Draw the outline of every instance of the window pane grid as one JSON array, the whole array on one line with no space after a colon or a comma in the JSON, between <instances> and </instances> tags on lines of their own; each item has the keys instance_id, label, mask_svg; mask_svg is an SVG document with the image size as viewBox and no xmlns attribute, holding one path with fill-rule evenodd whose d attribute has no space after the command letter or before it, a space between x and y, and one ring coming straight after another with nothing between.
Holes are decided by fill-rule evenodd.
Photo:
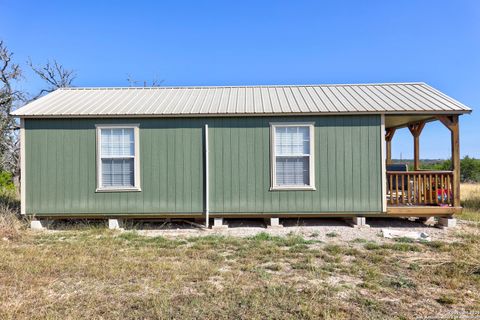
<instances>
[{"instance_id":1,"label":"window pane grid","mask_svg":"<svg viewBox=\"0 0 480 320\"><path fill-rule=\"evenodd\" d=\"M276 143L276 154L280 156L304 156L310 154L310 143L309 132L310 128L306 126L297 126L293 127L276 127L275 133L276 135L275 139Z\"/></svg>"},{"instance_id":2,"label":"window pane grid","mask_svg":"<svg viewBox=\"0 0 480 320\"><path fill-rule=\"evenodd\" d=\"M294 187L303 186L310 186L310 160L311 155L310 144L310 126L303 125L303 126L274 126L275 142L275 184L278 186L290 186Z\"/></svg>"},{"instance_id":3,"label":"window pane grid","mask_svg":"<svg viewBox=\"0 0 480 320\"><path fill-rule=\"evenodd\" d=\"M101 150L102 156L106 157L115 156L134 156L134 128L119 128L117 129L101 129Z\"/></svg>"},{"instance_id":4,"label":"window pane grid","mask_svg":"<svg viewBox=\"0 0 480 320\"><path fill-rule=\"evenodd\" d=\"M309 157L277 157L276 162L277 185L294 186L304 186L309 185Z\"/></svg>"},{"instance_id":5,"label":"window pane grid","mask_svg":"<svg viewBox=\"0 0 480 320\"><path fill-rule=\"evenodd\" d=\"M101 188L130 188L135 187L135 174L134 170L135 160L135 149L134 128L100 128L100 134Z\"/></svg>"},{"instance_id":6,"label":"window pane grid","mask_svg":"<svg viewBox=\"0 0 480 320\"><path fill-rule=\"evenodd\" d=\"M103 187L126 187L124 186L133 187L134 185L134 178L133 159L126 159L122 160L118 159L103 159L102 162L102 181Z\"/></svg>"}]
</instances>

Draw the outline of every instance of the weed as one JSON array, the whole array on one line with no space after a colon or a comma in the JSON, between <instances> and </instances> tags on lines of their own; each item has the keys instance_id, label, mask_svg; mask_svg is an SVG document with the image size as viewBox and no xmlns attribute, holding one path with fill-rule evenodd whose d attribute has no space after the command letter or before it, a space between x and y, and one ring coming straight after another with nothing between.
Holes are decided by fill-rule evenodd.
<instances>
[{"instance_id":1,"label":"weed","mask_svg":"<svg viewBox=\"0 0 480 320\"><path fill-rule=\"evenodd\" d=\"M265 269L261 268L254 268L253 271L262 279L267 280L271 278L272 277L270 273L268 273Z\"/></svg>"},{"instance_id":2,"label":"weed","mask_svg":"<svg viewBox=\"0 0 480 320\"><path fill-rule=\"evenodd\" d=\"M394 288L416 288L416 284L411 280L407 278L400 276L398 277L389 279L386 281L386 285L387 285Z\"/></svg>"},{"instance_id":3,"label":"weed","mask_svg":"<svg viewBox=\"0 0 480 320\"><path fill-rule=\"evenodd\" d=\"M263 241L271 241L275 239L279 239L279 237L273 236L266 232L260 232L251 237L248 238L252 240Z\"/></svg>"},{"instance_id":4,"label":"weed","mask_svg":"<svg viewBox=\"0 0 480 320\"><path fill-rule=\"evenodd\" d=\"M265 232L261 232L247 239L258 241L267 241L272 242L279 246L284 246L291 247L295 246L312 244L318 241L313 240L306 240L301 236L296 234L290 233L285 237L273 236Z\"/></svg>"},{"instance_id":5,"label":"weed","mask_svg":"<svg viewBox=\"0 0 480 320\"><path fill-rule=\"evenodd\" d=\"M367 242L364 246L365 249L370 250L377 250L382 248L379 244L372 242Z\"/></svg>"},{"instance_id":6,"label":"weed","mask_svg":"<svg viewBox=\"0 0 480 320\"><path fill-rule=\"evenodd\" d=\"M357 303L361 304L360 305L373 310L377 310L379 309L379 305L378 302L372 299L366 297L360 296L359 295L356 299Z\"/></svg>"},{"instance_id":7,"label":"weed","mask_svg":"<svg viewBox=\"0 0 480 320\"><path fill-rule=\"evenodd\" d=\"M455 304L455 299L452 297L443 295L438 298L435 300L439 303L443 305L450 305Z\"/></svg>"},{"instance_id":8,"label":"weed","mask_svg":"<svg viewBox=\"0 0 480 320\"><path fill-rule=\"evenodd\" d=\"M342 253L344 251L342 247L338 245L334 245L330 244L331 245L326 245L324 248L324 250L330 254L334 255L338 255Z\"/></svg>"},{"instance_id":9,"label":"weed","mask_svg":"<svg viewBox=\"0 0 480 320\"><path fill-rule=\"evenodd\" d=\"M418 263L411 263L408 267L409 270L416 271L420 270L420 267Z\"/></svg>"},{"instance_id":10,"label":"weed","mask_svg":"<svg viewBox=\"0 0 480 320\"><path fill-rule=\"evenodd\" d=\"M295 253L299 253L307 251L310 248L307 245L303 244L296 244L292 246L290 246L289 251L290 252Z\"/></svg>"},{"instance_id":11,"label":"weed","mask_svg":"<svg viewBox=\"0 0 480 320\"><path fill-rule=\"evenodd\" d=\"M418 245L414 244L399 242L400 243L383 244L381 245L376 243L370 242L369 242L364 245L365 249L370 250L382 250L405 251L413 251L417 252L421 251L421 249Z\"/></svg>"},{"instance_id":12,"label":"weed","mask_svg":"<svg viewBox=\"0 0 480 320\"><path fill-rule=\"evenodd\" d=\"M344 254L348 256L357 256L361 254L359 250L355 248L348 248L344 249Z\"/></svg>"},{"instance_id":13,"label":"weed","mask_svg":"<svg viewBox=\"0 0 480 320\"><path fill-rule=\"evenodd\" d=\"M422 244L432 249L438 250L440 251L445 249L446 248L446 244L444 242L438 241L432 241L430 242L422 242Z\"/></svg>"},{"instance_id":14,"label":"weed","mask_svg":"<svg viewBox=\"0 0 480 320\"><path fill-rule=\"evenodd\" d=\"M273 271L280 271L282 269L281 265L277 264L269 264L271 265L267 265L266 264L265 269Z\"/></svg>"},{"instance_id":15,"label":"weed","mask_svg":"<svg viewBox=\"0 0 480 320\"><path fill-rule=\"evenodd\" d=\"M293 269L300 270L315 270L315 266L310 263L311 262L305 261L299 261L301 262L296 262L291 264L291 266Z\"/></svg>"},{"instance_id":16,"label":"weed","mask_svg":"<svg viewBox=\"0 0 480 320\"><path fill-rule=\"evenodd\" d=\"M368 241L365 239L361 238L357 238L351 241L353 243L365 243Z\"/></svg>"},{"instance_id":17,"label":"weed","mask_svg":"<svg viewBox=\"0 0 480 320\"><path fill-rule=\"evenodd\" d=\"M4 189L0 191L0 240L4 238L10 240L17 240L21 238L22 232L20 232L26 228L26 222L20 217L19 212L19 203L18 199L13 191Z\"/></svg>"},{"instance_id":18,"label":"weed","mask_svg":"<svg viewBox=\"0 0 480 320\"><path fill-rule=\"evenodd\" d=\"M415 244L403 243L395 243L391 244L385 244L382 246L383 248L392 250L397 251L401 251L405 252L408 251L419 252L421 251L421 247Z\"/></svg>"},{"instance_id":19,"label":"weed","mask_svg":"<svg viewBox=\"0 0 480 320\"><path fill-rule=\"evenodd\" d=\"M415 242L414 239L406 237L398 237L400 238L395 238L394 241L401 243L411 243Z\"/></svg>"}]
</instances>

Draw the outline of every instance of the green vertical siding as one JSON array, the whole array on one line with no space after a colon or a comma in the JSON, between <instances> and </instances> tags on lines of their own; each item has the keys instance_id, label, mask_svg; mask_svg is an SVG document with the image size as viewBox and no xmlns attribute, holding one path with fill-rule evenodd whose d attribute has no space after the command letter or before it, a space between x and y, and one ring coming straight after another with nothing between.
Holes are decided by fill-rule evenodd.
<instances>
[{"instance_id":1,"label":"green vertical siding","mask_svg":"<svg viewBox=\"0 0 480 320\"><path fill-rule=\"evenodd\" d=\"M380 212L382 203L381 184L380 116L322 116L317 117L295 117L281 118L277 117L221 118L209 120L210 150L211 157L210 170L211 191L210 198L210 212L217 213L241 214L246 213L335 213ZM289 122L315 122L315 191L270 191L270 122Z\"/></svg>"},{"instance_id":2,"label":"green vertical siding","mask_svg":"<svg viewBox=\"0 0 480 320\"><path fill-rule=\"evenodd\" d=\"M210 212L215 213L237 214L246 213L334 213L381 212L381 207L380 116L320 116L316 117L281 117L142 119L96 119L26 120L26 213L39 215L166 214L198 214L204 211L203 150L203 129L205 124L209 123L210 147ZM285 122L290 121L315 121L315 191L270 191L270 122ZM140 123L140 148L141 192L127 192L96 193L96 140L95 123Z\"/></svg>"},{"instance_id":3,"label":"green vertical siding","mask_svg":"<svg viewBox=\"0 0 480 320\"><path fill-rule=\"evenodd\" d=\"M27 119L25 123L26 131L26 187L27 213L40 215L91 214L192 213L203 213L203 151L202 146L204 121L197 119L164 119L100 120L90 119L36 120ZM140 123L140 163L142 192L120 192L96 193L96 137L95 124L103 123Z\"/></svg>"}]
</instances>

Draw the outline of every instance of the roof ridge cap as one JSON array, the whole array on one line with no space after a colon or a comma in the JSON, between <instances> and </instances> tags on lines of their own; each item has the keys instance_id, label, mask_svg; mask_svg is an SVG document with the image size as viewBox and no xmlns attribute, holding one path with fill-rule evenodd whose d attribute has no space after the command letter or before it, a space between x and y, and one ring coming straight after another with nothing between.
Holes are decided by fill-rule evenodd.
<instances>
[{"instance_id":1,"label":"roof ridge cap","mask_svg":"<svg viewBox=\"0 0 480 320\"><path fill-rule=\"evenodd\" d=\"M149 90L172 89L207 89L230 88L273 88L277 87L281 88L288 87L329 87L352 86L379 86L402 85L428 85L424 82L386 82L384 83L354 83L332 84L296 84L290 85L286 84L272 85L235 85L205 86L165 86L143 87L64 87L56 89L58 90L141 90Z\"/></svg>"}]
</instances>

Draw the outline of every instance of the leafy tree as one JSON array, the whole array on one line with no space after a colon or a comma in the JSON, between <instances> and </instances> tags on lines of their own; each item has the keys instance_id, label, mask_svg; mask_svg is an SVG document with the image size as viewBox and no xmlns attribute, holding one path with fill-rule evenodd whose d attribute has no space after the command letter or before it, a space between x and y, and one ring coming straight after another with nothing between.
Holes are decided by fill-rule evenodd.
<instances>
[{"instance_id":1,"label":"leafy tree","mask_svg":"<svg viewBox=\"0 0 480 320\"><path fill-rule=\"evenodd\" d=\"M460 178L462 182L480 182L480 159L478 159L470 158L469 156L465 156L461 161L461 171Z\"/></svg>"},{"instance_id":2,"label":"leafy tree","mask_svg":"<svg viewBox=\"0 0 480 320\"><path fill-rule=\"evenodd\" d=\"M480 159L472 158L466 155L460 162L460 178L461 182L480 182ZM422 162L421 168L428 170L451 170L451 159L446 160L442 160L434 162L426 161Z\"/></svg>"}]
</instances>

